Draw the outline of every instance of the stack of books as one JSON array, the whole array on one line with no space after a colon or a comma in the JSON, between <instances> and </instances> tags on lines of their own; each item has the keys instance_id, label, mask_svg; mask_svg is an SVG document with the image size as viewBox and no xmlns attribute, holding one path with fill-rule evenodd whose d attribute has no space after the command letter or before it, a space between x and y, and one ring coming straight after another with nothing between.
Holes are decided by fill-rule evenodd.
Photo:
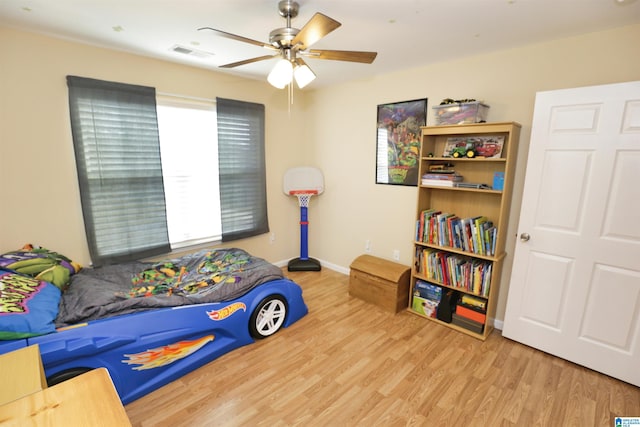
<instances>
[{"instance_id":1,"label":"stack of books","mask_svg":"<svg viewBox=\"0 0 640 427\"><path fill-rule=\"evenodd\" d=\"M429 165L428 170L421 178L421 184L427 186L437 186L454 187L456 183L462 182L463 178L461 175L456 174L452 163L438 163Z\"/></svg>"},{"instance_id":2,"label":"stack of books","mask_svg":"<svg viewBox=\"0 0 640 427\"><path fill-rule=\"evenodd\" d=\"M455 311L452 316L452 323L477 333L482 333L486 322L486 301L487 300L470 295L463 295L457 303Z\"/></svg>"},{"instance_id":3,"label":"stack of books","mask_svg":"<svg viewBox=\"0 0 640 427\"><path fill-rule=\"evenodd\" d=\"M422 185L431 186L435 186L454 187L458 183L462 182L463 178L462 176L455 173L451 174L439 173L427 173L422 176L421 183Z\"/></svg>"}]
</instances>

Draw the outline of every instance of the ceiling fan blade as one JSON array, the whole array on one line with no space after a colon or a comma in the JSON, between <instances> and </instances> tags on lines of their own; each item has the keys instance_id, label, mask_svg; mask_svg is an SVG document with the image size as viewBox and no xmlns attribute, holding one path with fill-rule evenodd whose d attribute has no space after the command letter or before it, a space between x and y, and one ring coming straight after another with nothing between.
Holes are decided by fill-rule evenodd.
<instances>
[{"instance_id":1,"label":"ceiling fan blade","mask_svg":"<svg viewBox=\"0 0 640 427\"><path fill-rule=\"evenodd\" d=\"M209 30L217 32L220 36L225 37L230 39L247 43L251 44L272 50L277 50L277 48L270 44L258 41L248 38L230 33L220 30L209 27L203 27L198 29L198 31L205 30Z\"/></svg>"},{"instance_id":2,"label":"ceiling fan blade","mask_svg":"<svg viewBox=\"0 0 640 427\"><path fill-rule=\"evenodd\" d=\"M279 56L279 54L274 54L276 55L267 55L253 58L245 60L227 64L219 66L219 68L233 68L239 66L248 64L260 61L271 59L275 57Z\"/></svg>"},{"instance_id":3,"label":"ceiling fan blade","mask_svg":"<svg viewBox=\"0 0 640 427\"><path fill-rule=\"evenodd\" d=\"M336 60L353 62L366 63L370 64L374 61L377 55L377 52L351 51L329 50L313 50L313 49L305 52L301 52L301 54L314 59Z\"/></svg>"},{"instance_id":4,"label":"ceiling fan blade","mask_svg":"<svg viewBox=\"0 0 640 427\"><path fill-rule=\"evenodd\" d=\"M336 29L341 26L341 23L321 13L316 13L304 26L293 39L291 43L292 46L299 45L299 50L302 50L306 49L325 36Z\"/></svg>"}]
</instances>

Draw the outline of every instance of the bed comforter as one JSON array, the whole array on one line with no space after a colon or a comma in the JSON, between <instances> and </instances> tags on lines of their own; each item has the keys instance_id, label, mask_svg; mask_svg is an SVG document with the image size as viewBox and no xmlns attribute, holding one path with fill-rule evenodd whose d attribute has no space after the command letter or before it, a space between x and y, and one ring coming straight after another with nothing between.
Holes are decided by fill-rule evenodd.
<instances>
[{"instance_id":1,"label":"bed comforter","mask_svg":"<svg viewBox=\"0 0 640 427\"><path fill-rule=\"evenodd\" d=\"M240 249L234 248L202 251L175 259L154 263L132 262L92 269L84 269L72 277L69 287L63 294L59 306L59 312L54 324L57 328L92 320L157 308L170 307L193 304L225 301L237 298L260 284L283 277L281 269L260 258L255 257Z\"/></svg>"}]
</instances>

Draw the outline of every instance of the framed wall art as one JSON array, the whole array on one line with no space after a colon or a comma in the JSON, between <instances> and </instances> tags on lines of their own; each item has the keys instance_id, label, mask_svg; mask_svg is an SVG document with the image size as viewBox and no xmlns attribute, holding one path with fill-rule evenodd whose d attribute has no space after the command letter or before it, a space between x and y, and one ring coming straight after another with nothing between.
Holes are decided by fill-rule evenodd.
<instances>
[{"instance_id":1,"label":"framed wall art","mask_svg":"<svg viewBox=\"0 0 640 427\"><path fill-rule=\"evenodd\" d=\"M377 105L377 139L376 162L376 184L383 184L417 186L418 180L418 161L420 146L421 131L420 127L426 125L427 107L428 98Z\"/></svg>"}]
</instances>

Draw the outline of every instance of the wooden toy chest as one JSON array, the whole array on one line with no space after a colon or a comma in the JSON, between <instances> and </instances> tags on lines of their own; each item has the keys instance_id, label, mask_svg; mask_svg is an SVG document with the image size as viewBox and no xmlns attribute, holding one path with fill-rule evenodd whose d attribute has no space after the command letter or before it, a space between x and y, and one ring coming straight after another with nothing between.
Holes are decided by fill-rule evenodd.
<instances>
[{"instance_id":1,"label":"wooden toy chest","mask_svg":"<svg viewBox=\"0 0 640 427\"><path fill-rule=\"evenodd\" d=\"M410 267L369 255L361 255L350 264L349 294L380 307L386 311L396 313L407 308L409 295L410 273Z\"/></svg>"}]
</instances>

